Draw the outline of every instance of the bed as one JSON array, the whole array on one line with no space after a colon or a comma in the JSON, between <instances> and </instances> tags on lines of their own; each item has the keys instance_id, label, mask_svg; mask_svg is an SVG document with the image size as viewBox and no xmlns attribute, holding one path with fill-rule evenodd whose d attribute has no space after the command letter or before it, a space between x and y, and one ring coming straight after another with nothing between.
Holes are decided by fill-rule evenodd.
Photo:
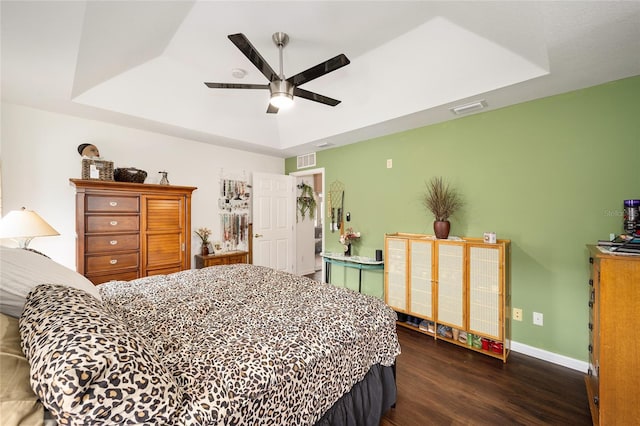
<instances>
[{"instance_id":1,"label":"bed","mask_svg":"<svg viewBox=\"0 0 640 426\"><path fill-rule=\"evenodd\" d=\"M29 366L30 384L38 401L60 424L100 424L295 425L378 425L384 412L395 403L394 362L400 350L395 329L396 314L379 299L268 268L251 265L224 265L145 278L127 282L112 282L96 287L78 274L42 256L22 250L2 248L2 314L15 321L18 316L21 347Z\"/></svg>"}]
</instances>

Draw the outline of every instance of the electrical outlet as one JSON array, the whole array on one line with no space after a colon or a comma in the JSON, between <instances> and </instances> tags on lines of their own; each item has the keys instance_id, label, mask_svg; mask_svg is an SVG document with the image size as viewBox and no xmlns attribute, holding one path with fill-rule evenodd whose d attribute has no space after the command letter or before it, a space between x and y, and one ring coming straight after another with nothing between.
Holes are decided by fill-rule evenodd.
<instances>
[{"instance_id":1,"label":"electrical outlet","mask_svg":"<svg viewBox=\"0 0 640 426\"><path fill-rule=\"evenodd\" d=\"M543 313L533 312L533 323L534 325L543 326Z\"/></svg>"},{"instance_id":2,"label":"electrical outlet","mask_svg":"<svg viewBox=\"0 0 640 426\"><path fill-rule=\"evenodd\" d=\"M522 309L518 308L513 308L513 312L512 316L513 320L520 321L522 321L523 318L522 317L523 314Z\"/></svg>"},{"instance_id":3,"label":"electrical outlet","mask_svg":"<svg viewBox=\"0 0 640 426\"><path fill-rule=\"evenodd\" d=\"M392 160L393 159L387 159L386 164L387 168L391 168L393 167Z\"/></svg>"}]
</instances>

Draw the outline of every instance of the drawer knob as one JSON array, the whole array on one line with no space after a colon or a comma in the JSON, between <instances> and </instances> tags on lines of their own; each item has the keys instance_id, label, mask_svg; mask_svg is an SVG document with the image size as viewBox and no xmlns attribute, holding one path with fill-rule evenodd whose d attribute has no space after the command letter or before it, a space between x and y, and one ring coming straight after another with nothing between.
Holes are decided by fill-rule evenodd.
<instances>
[{"instance_id":1,"label":"drawer knob","mask_svg":"<svg viewBox=\"0 0 640 426\"><path fill-rule=\"evenodd\" d=\"M589 286L593 286L593 279L589 279Z\"/></svg>"},{"instance_id":2,"label":"drawer knob","mask_svg":"<svg viewBox=\"0 0 640 426\"><path fill-rule=\"evenodd\" d=\"M114 201L112 201L108 204L112 207L116 207L118 204L118 202Z\"/></svg>"},{"instance_id":3,"label":"drawer knob","mask_svg":"<svg viewBox=\"0 0 640 426\"><path fill-rule=\"evenodd\" d=\"M118 221L110 221L110 225L112 226L116 226L118 223Z\"/></svg>"},{"instance_id":4,"label":"drawer knob","mask_svg":"<svg viewBox=\"0 0 640 426\"><path fill-rule=\"evenodd\" d=\"M118 241L116 240L111 240L110 243L112 245L117 245Z\"/></svg>"},{"instance_id":5,"label":"drawer knob","mask_svg":"<svg viewBox=\"0 0 640 426\"><path fill-rule=\"evenodd\" d=\"M112 259L111 261L110 259L110 264L114 265L117 264L118 260L116 259Z\"/></svg>"}]
</instances>

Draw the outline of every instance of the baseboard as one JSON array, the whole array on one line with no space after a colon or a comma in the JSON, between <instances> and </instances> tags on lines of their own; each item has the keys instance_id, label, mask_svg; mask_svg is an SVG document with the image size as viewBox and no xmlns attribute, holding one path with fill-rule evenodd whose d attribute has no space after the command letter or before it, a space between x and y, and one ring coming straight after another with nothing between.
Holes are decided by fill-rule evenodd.
<instances>
[{"instance_id":1,"label":"baseboard","mask_svg":"<svg viewBox=\"0 0 640 426\"><path fill-rule=\"evenodd\" d=\"M511 340L511 350L526 355L546 361L582 372L586 373L588 369L588 362L578 360L541 349L517 342Z\"/></svg>"}]
</instances>

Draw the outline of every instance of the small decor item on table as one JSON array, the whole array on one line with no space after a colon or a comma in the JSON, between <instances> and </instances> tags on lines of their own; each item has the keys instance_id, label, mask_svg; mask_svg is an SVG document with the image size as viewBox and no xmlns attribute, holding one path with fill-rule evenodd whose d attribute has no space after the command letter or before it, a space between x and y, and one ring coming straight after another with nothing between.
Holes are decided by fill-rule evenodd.
<instances>
[{"instance_id":1,"label":"small decor item on table","mask_svg":"<svg viewBox=\"0 0 640 426\"><path fill-rule=\"evenodd\" d=\"M170 185L167 175L168 175L168 172L164 171L161 171L157 173L159 173L162 175L161 179L159 183L161 185Z\"/></svg>"},{"instance_id":2,"label":"small decor item on table","mask_svg":"<svg viewBox=\"0 0 640 426\"><path fill-rule=\"evenodd\" d=\"M450 231L450 223L448 219L460 209L463 205L461 198L455 190L445 183L442 177L434 177L426 184L427 188L423 196L423 206L435 217L434 228L435 236L439 239L447 239Z\"/></svg>"},{"instance_id":3,"label":"small decor item on table","mask_svg":"<svg viewBox=\"0 0 640 426\"><path fill-rule=\"evenodd\" d=\"M147 172L146 171L131 167L127 168L116 168L114 176L116 181L120 182L139 183L144 183L147 176Z\"/></svg>"},{"instance_id":4,"label":"small decor item on table","mask_svg":"<svg viewBox=\"0 0 640 426\"><path fill-rule=\"evenodd\" d=\"M354 232L352 228L347 228L344 233L340 237L340 242L343 246L345 256L352 256L351 249L351 244L359 239L361 235L360 232Z\"/></svg>"},{"instance_id":5,"label":"small decor item on table","mask_svg":"<svg viewBox=\"0 0 640 426\"><path fill-rule=\"evenodd\" d=\"M202 227L193 232L201 239L201 255L205 256L209 254L209 236L210 236L212 232L209 228Z\"/></svg>"},{"instance_id":6,"label":"small decor item on table","mask_svg":"<svg viewBox=\"0 0 640 426\"><path fill-rule=\"evenodd\" d=\"M483 239L484 243L495 244L497 240L496 233L494 232L485 232L483 235Z\"/></svg>"}]
</instances>

